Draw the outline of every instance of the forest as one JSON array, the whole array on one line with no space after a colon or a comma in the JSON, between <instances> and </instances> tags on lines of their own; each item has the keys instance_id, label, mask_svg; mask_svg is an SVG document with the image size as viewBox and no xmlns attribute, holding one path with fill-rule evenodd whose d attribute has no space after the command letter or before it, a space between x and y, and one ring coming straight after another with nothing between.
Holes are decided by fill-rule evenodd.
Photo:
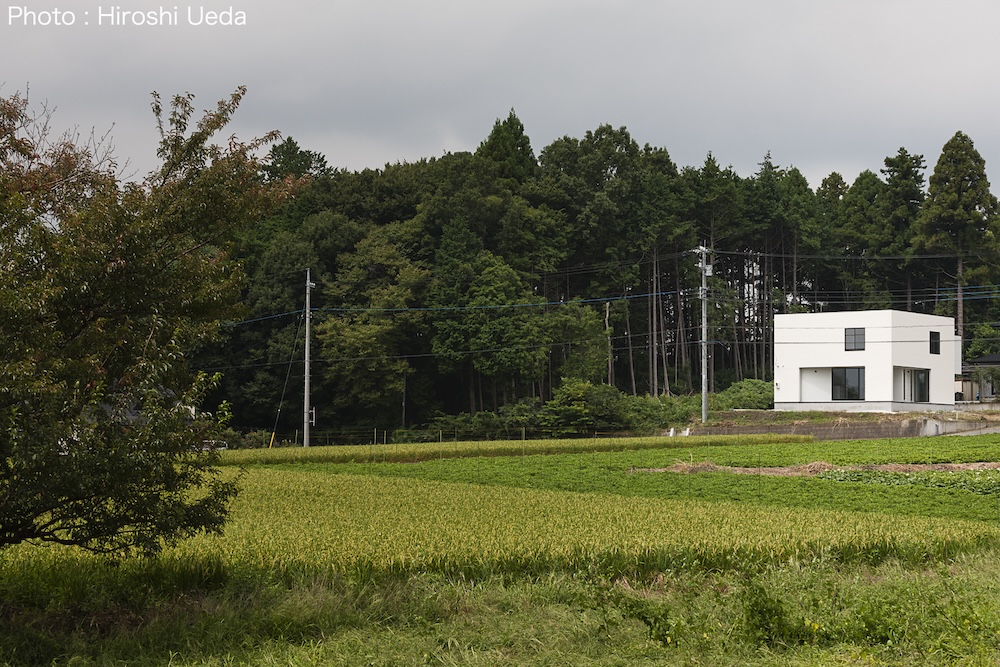
<instances>
[{"instance_id":1,"label":"forest","mask_svg":"<svg viewBox=\"0 0 1000 667\"><path fill-rule=\"evenodd\" d=\"M477 150L354 172L328 167L326 157L287 139L272 146L260 178L289 184L295 195L240 237L231 250L246 271L243 319L226 324L218 342L199 351L196 366L225 374L216 398L232 411L234 427L292 432L302 423L303 342L306 270L311 274L311 397L318 432L344 433L423 426L448 415L509 414L535 409L570 390L649 398L700 394L702 276L698 247L707 248L708 388L714 395L743 380L772 380L772 321L775 313L890 308L955 316L966 360L1000 350L1000 315L995 304L1000 244L997 201L990 191L983 158L962 131L948 140L931 172L924 157L901 148L874 171L866 169L851 183L832 172L814 190L797 168L780 166L764 155L755 174L744 178L709 154L700 167L678 167L665 149L639 144L624 127L601 126L579 138L561 137L536 154L514 110L497 122Z\"/></svg>"}]
</instances>

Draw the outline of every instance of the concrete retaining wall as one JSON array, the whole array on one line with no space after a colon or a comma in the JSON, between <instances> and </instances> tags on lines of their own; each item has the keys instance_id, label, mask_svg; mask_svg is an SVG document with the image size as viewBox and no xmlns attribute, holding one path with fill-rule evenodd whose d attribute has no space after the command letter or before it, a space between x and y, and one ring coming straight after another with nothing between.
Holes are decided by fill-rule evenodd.
<instances>
[{"instance_id":1,"label":"concrete retaining wall","mask_svg":"<svg viewBox=\"0 0 1000 667\"><path fill-rule=\"evenodd\" d=\"M943 435L962 432L971 433L979 431L986 432L996 425L991 423L964 421L947 421L927 418L865 423L789 424L757 426L712 427L708 428L696 427L691 428L691 435L785 434L811 435L820 440L878 439Z\"/></svg>"},{"instance_id":2,"label":"concrete retaining wall","mask_svg":"<svg viewBox=\"0 0 1000 667\"><path fill-rule=\"evenodd\" d=\"M958 411L980 412L981 411L1000 411L1000 402L990 400L992 401L978 402L956 402L954 409Z\"/></svg>"}]
</instances>

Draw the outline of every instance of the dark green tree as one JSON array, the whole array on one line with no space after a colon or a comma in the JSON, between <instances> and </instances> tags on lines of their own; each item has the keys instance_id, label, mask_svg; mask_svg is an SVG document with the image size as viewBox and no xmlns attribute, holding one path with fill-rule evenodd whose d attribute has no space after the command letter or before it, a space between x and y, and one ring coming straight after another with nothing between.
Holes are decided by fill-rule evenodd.
<instances>
[{"instance_id":1,"label":"dark green tree","mask_svg":"<svg viewBox=\"0 0 1000 667\"><path fill-rule=\"evenodd\" d=\"M541 151L542 181L550 194L550 207L565 212L570 233L566 263L570 267L595 267L593 271L581 275L581 280L562 285L559 294L568 300L581 293L604 293L621 290L621 281L616 269L622 261L633 256L640 238L635 209L641 171L639 146L624 127L616 129L608 125L602 125L593 131L588 131L581 140L566 137L557 140Z\"/></svg>"},{"instance_id":2,"label":"dark green tree","mask_svg":"<svg viewBox=\"0 0 1000 667\"><path fill-rule=\"evenodd\" d=\"M782 209L785 226L784 234L786 254L790 254L790 276L786 278L786 291L790 290L788 301L792 307L801 307L800 293L803 282L803 263L800 256L815 254L819 249L820 233L817 217L817 204L815 196L801 172L793 167L783 173L780 186L782 198ZM805 265L812 266L811 260Z\"/></svg>"},{"instance_id":3,"label":"dark green tree","mask_svg":"<svg viewBox=\"0 0 1000 667\"><path fill-rule=\"evenodd\" d=\"M0 547L25 541L70 544L101 552L157 552L163 544L203 531L220 531L236 484L213 468L217 455L203 451L203 441L213 438L214 426L201 401L215 379L187 370L186 354L217 333L220 319L234 315L241 275L224 251L236 228L259 217L272 203L273 190L261 186L255 152L262 143L229 141L225 149L209 143L225 127L246 91L242 89L197 120L191 96L173 97L166 112L154 94L153 111L159 126L161 166L140 185L118 183L111 164L95 160L93 147L45 139L46 118L32 118L22 97L0 100L0 314L0 342L6 356L0 372Z\"/></svg>"},{"instance_id":4,"label":"dark green tree","mask_svg":"<svg viewBox=\"0 0 1000 667\"><path fill-rule=\"evenodd\" d=\"M886 227L890 234L889 242L880 249L887 256L900 259L887 260L886 272L893 286L905 287L904 302L907 310L913 310L913 294L916 279L919 286L921 264L913 260L913 240L918 231L917 222L925 198L924 159L922 155L911 155L902 146L895 156L885 157L885 166L881 171L885 178L885 190L881 201Z\"/></svg>"},{"instance_id":5,"label":"dark green tree","mask_svg":"<svg viewBox=\"0 0 1000 667\"><path fill-rule=\"evenodd\" d=\"M823 179L816 191L817 209L817 218L819 230L819 244L824 258L818 262L816 282L813 287L812 302L819 308L827 308L834 304L839 303L840 297L838 293L841 280L841 268L843 260L834 258L843 255L845 251L841 244L841 232L844 228L844 200L849 188L841 173L833 172Z\"/></svg>"},{"instance_id":6,"label":"dark green tree","mask_svg":"<svg viewBox=\"0 0 1000 667\"><path fill-rule=\"evenodd\" d=\"M741 182L744 205L744 223L740 227L739 237L734 240L742 250L752 254L756 266L747 276L747 288L758 297L751 301L752 308L747 325L753 342L749 347L755 379L766 378L773 366L771 336L773 315L787 309L785 276L783 271L785 254L783 246L785 239L785 213L782 202L782 170L774 164L768 151L755 175Z\"/></svg>"},{"instance_id":7,"label":"dark green tree","mask_svg":"<svg viewBox=\"0 0 1000 667\"><path fill-rule=\"evenodd\" d=\"M885 208L882 202L885 192L885 183L870 169L860 173L844 196L842 226L838 230L840 239L838 245L844 255L855 259L843 261L840 272L843 294L840 300L842 309L883 308L890 306L890 296L885 286L884 276L880 274L883 264L879 258L892 239L885 222Z\"/></svg>"},{"instance_id":8,"label":"dark green tree","mask_svg":"<svg viewBox=\"0 0 1000 667\"><path fill-rule=\"evenodd\" d=\"M629 186L635 200L629 208L636 220L622 236L618 255L623 260L617 270L619 285L636 284L638 264L634 262L636 252L641 250L647 269L649 302L645 327L648 332L646 349L649 395L670 393L670 355L676 359L683 350L669 344L672 338L676 340L675 325L679 329L685 320L683 309L679 307L675 295L680 293L680 275L674 262L662 257L673 258L695 246L692 221L683 214L682 198L677 195L682 185L677 169L666 150L646 145L640 154L636 175ZM629 244L633 247L631 253L626 249ZM627 262L631 254L633 262Z\"/></svg>"},{"instance_id":9,"label":"dark green tree","mask_svg":"<svg viewBox=\"0 0 1000 667\"><path fill-rule=\"evenodd\" d=\"M599 382L607 379L609 352L608 328L594 309L577 302L571 302L559 306L546 313L543 319L543 325L546 331L545 338L551 342L550 362L554 374L563 379L570 378Z\"/></svg>"},{"instance_id":10,"label":"dark green tree","mask_svg":"<svg viewBox=\"0 0 1000 667\"><path fill-rule=\"evenodd\" d=\"M426 341L423 310L413 308L422 304L430 272L411 259L408 251L420 233L414 220L371 228L352 251L343 253L338 260L338 271L325 286L326 303L337 306L332 312L322 313L316 328L316 338L320 345L319 360L325 364L322 373L327 393L342 422L352 417L356 423L362 415L366 426L392 427L400 424L402 412L394 408L406 402L407 379L414 371L408 357L426 354L429 350L420 347L421 341Z\"/></svg>"},{"instance_id":11,"label":"dark green tree","mask_svg":"<svg viewBox=\"0 0 1000 667\"><path fill-rule=\"evenodd\" d=\"M436 253L429 293L429 305L434 308L432 348L437 360L438 370L443 376L457 379L456 383L467 388L469 414L474 414L480 405L477 396L473 359L470 353L470 332L463 322L463 309L469 305L469 291L475 278L475 260L483 249L481 240L462 217L456 217L447 222L443 230L439 247Z\"/></svg>"},{"instance_id":12,"label":"dark green tree","mask_svg":"<svg viewBox=\"0 0 1000 667\"><path fill-rule=\"evenodd\" d=\"M535 177L538 172L538 163L522 123L512 108L506 120L497 120L490 134L477 149L476 156L484 161L491 176L499 179L511 181L515 184L522 183Z\"/></svg>"},{"instance_id":13,"label":"dark green tree","mask_svg":"<svg viewBox=\"0 0 1000 667\"><path fill-rule=\"evenodd\" d=\"M482 251L473 264L475 274L468 293L468 310L463 313L463 325L468 330L474 369L496 383L493 391L494 409L518 395L520 387L526 386L540 377L545 366L549 341L546 337L541 308L531 304L538 301L525 286L515 271L499 258L488 251Z\"/></svg>"},{"instance_id":14,"label":"dark green tree","mask_svg":"<svg viewBox=\"0 0 1000 667\"><path fill-rule=\"evenodd\" d=\"M289 137L283 141L274 145L270 150L267 158L261 169L266 178L271 181L277 181L287 178L315 177L330 174L330 169L325 158L322 154L312 151L302 149L293 138Z\"/></svg>"},{"instance_id":15,"label":"dark green tree","mask_svg":"<svg viewBox=\"0 0 1000 667\"><path fill-rule=\"evenodd\" d=\"M525 277L536 278L539 274L556 271L566 258L568 242L565 215L545 204L534 206L525 198L518 196L504 197L504 211L499 220L499 229L494 238L493 246L498 255Z\"/></svg>"},{"instance_id":16,"label":"dark green tree","mask_svg":"<svg viewBox=\"0 0 1000 667\"><path fill-rule=\"evenodd\" d=\"M985 170L985 161L975 148L970 137L959 130L944 146L929 181L928 194L919 218L919 231L915 239L915 245L930 252L944 254L953 258L954 274L949 275L956 287L955 307L956 317L956 333L964 339L965 309L964 289L969 268L978 269L996 261L998 245L997 214L997 199L992 195Z\"/></svg>"},{"instance_id":17,"label":"dark green tree","mask_svg":"<svg viewBox=\"0 0 1000 667\"><path fill-rule=\"evenodd\" d=\"M690 190L687 200L690 215L697 221L697 238L706 243L707 247L730 250L736 248L730 239L739 233L739 218L743 204L739 176L730 168L721 169L714 156L710 153L700 169L689 168L683 171L689 183Z\"/></svg>"},{"instance_id":18,"label":"dark green tree","mask_svg":"<svg viewBox=\"0 0 1000 667\"><path fill-rule=\"evenodd\" d=\"M682 188L685 210L682 219L693 221L696 226L689 238L674 250L692 249L703 242L708 248L726 251L741 251L745 249L739 242L743 234L742 225L743 195L740 179L730 167L722 169L710 152L700 169L687 168L681 174L686 187ZM741 343L746 337L748 308L728 305L752 303L755 299L747 288L756 263L743 255L717 255L714 260L714 280L713 295L718 304L711 314L721 327L713 332L712 339L729 339L729 344L718 346L716 352L730 352L736 376L740 378L748 371L746 355ZM696 267L692 262L679 263L676 273L677 329L675 336L680 364L690 370L700 353L687 343L683 334L687 323L700 321L699 305L692 303L696 311L686 314L681 307L681 295L684 288L699 283ZM690 378L686 386L694 386ZM713 363L710 372L717 366Z\"/></svg>"},{"instance_id":19,"label":"dark green tree","mask_svg":"<svg viewBox=\"0 0 1000 667\"><path fill-rule=\"evenodd\" d=\"M281 409L279 428L293 428L298 419L294 410L282 409L281 399L287 382L301 386L303 374L302 310L304 306L304 287L306 268L312 268L315 279L322 280L323 272L318 269L320 262L312 244L299 233L285 231L278 234L255 260L255 268L244 296L245 312L239 323L226 327L223 340L212 346L199 361L202 368L224 368L224 376L218 398L231 401L237 425L245 428L272 430Z\"/></svg>"}]
</instances>

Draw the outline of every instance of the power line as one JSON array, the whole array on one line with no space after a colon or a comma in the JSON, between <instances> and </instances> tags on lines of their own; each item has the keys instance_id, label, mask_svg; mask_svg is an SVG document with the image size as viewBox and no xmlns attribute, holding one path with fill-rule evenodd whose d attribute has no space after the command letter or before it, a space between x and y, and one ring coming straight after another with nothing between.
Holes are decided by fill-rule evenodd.
<instances>
[{"instance_id":1,"label":"power line","mask_svg":"<svg viewBox=\"0 0 1000 667\"><path fill-rule=\"evenodd\" d=\"M858 260L865 261L895 261L921 259L956 259L966 255L956 254L903 255L830 255L774 253L744 250L739 251L711 249L712 254L758 258L803 260L808 259L838 261L850 260L854 261Z\"/></svg>"},{"instance_id":2,"label":"power line","mask_svg":"<svg viewBox=\"0 0 1000 667\"><path fill-rule=\"evenodd\" d=\"M546 308L632 300L686 294L690 290L680 290L655 293L628 294L619 296L553 301L525 302L506 304L493 304L454 306L381 307L366 306L348 307L312 307L309 312L383 314L417 312L459 312L531 308ZM222 326L233 327L281 318L294 315L300 315L305 311L301 310L292 311L232 322L225 322Z\"/></svg>"},{"instance_id":3,"label":"power line","mask_svg":"<svg viewBox=\"0 0 1000 667\"><path fill-rule=\"evenodd\" d=\"M226 322L222 323L222 326L231 327L278 319L294 315L301 315L304 310L299 310L263 316L251 319L233 322Z\"/></svg>"},{"instance_id":4,"label":"power line","mask_svg":"<svg viewBox=\"0 0 1000 667\"><path fill-rule=\"evenodd\" d=\"M410 312L459 312L529 308L550 308L577 304L583 305L677 296L697 296L700 288L685 289L654 292L629 293L610 296L577 298L568 300L519 302L503 304L458 305L452 306L414 306L386 307L364 306L314 307L310 312L382 314ZM911 290L888 290L875 295L893 297L909 296L911 302L946 302L958 300L958 288L949 286ZM836 290L819 292L802 290L799 299L808 299L800 305L814 306L826 304L842 305L861 302L871 297L858 293L857 298L850 298L856 293L849 290ZM966 285L962 289L962 300L975 301L1000 297L1000 284ZM770 299L762 298L748 300L733 294L717 295L717 291L708 299L717 305L727 304L734 299L748 305L758 305L774 302ZM222 326L237 326L302 314L301 309L233 322L227 322ZM751 291L758 291L757 287L751 285Z\"/></svg>"}]
</instances>

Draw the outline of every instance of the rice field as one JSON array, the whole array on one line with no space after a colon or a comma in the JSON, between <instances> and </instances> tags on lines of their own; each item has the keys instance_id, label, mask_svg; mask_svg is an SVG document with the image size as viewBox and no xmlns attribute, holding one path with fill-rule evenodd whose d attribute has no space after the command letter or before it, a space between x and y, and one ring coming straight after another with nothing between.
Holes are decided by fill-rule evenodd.
<instances>
[{"instance_id":1,"label":"rice field","mask_svg":"<svg viewBox=\"0 0 1000 667\"><path fill-rule=\"evenodd\" d=\"M195 539L179 547L180 554L218 553L229 564L287 572L328 568L340 572L380 572L436 571L480 576L497 573L535 575L553 570L580 571L605 577L683 570L753 569L791 560L878 561L891 557L911 561L941 558L999 543L1000 527L980 522L897 516L882 513L842 512L688 500L676 500L516 488L361 475L329 474L265 468L248 470L243 480L243 490L224 537Z\"/></svg>"},{"instance_id":2,"label":"rice field","mask_svg":"<svg viewBox=\"0 0 1000 667\"><path fill-rule=\"evenodd\" d=\"M687 479L634 475L635 468L679 460L709 460L728 465L788 465L823 459L838 463L856 463L1000 460L1000 439L989 437L815 443L803 438L742 437L720 438L653 438L361 446L226 452L226 464L245 466L242 493L225 537L191 541L181 549L221 551L229 561L285 571L319 567L343 571L423 571L528 574L557 570L613 576L690 569L752 569L796 559L877 562L889 558L915 561L940 559L999 543L998 498L980 493L972 501L923 487L840 483L822 480L762 480L719 473Z\"/></svg>"},{"instance_id":3,"label":"rice field","mask_svg":"<svg viewBox=\"0 0 1000 667\"><path fill-rule=\"evenodd\" d=\"M223 457L223 464L236 466L299 463L368 463L413 462L482 456L499 457L575 453L678 449L733 445L738 442L740 446L762 446L780 443L803 443L812 441L811 436L793 435L750 435L737 437L726 436L587 438L538 440L474 441L444 441L429 443L376 443L361 445L314 447L286 447L270 449L241 449L226 451Z\"/></svg>"},{"instance_id":4,"label":"rice field","mask_svg":"<svg viewBox=\"0 0 1000 667\"><path fill-rule=\"evenodd\" d=\"M699 475L639 471L680 460L747 466L794 465L822 459L840 464L947 461L1000 461L1000 439L980 436L844 443L695 438L494 443L444 443L226 452L225 465L242 485L224 536L200 536L167 549L159 559L109 562L71 549L24 545L0 552L0 665L70 664L109 665L340 664L350 665L663 664L996 664L1000 657L1000 482L993 473L896 473L856 471L794 479L715 472Z\"/></svg>"}]
</instances>

